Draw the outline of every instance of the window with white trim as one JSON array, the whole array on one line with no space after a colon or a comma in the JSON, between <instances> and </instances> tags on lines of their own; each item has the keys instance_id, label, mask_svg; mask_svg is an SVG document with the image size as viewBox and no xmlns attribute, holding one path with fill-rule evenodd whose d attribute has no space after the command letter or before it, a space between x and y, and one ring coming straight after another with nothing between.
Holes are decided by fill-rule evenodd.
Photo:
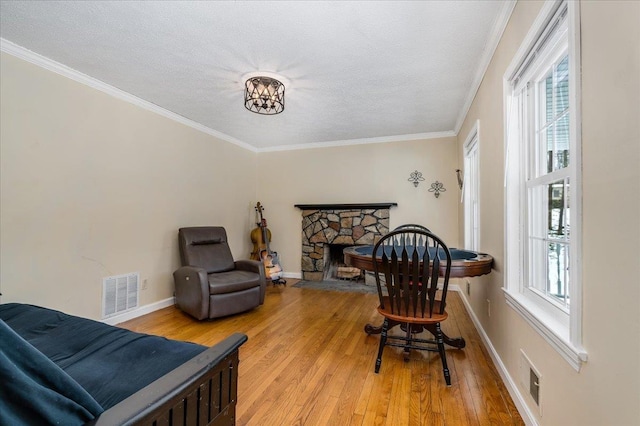
<instances>
[{"instance_id":1,"label":"window with white trim","mask_svg":"<svg viewBox=\"0 0 640 426\"><path fill-rule=\"evenodd\" d=\"M470 250L479 251L479 122L476 122L463 146L464 152L464 185L463 189L464 209L464 220L465 226L464 230L465 238L465 248Z\"/></svg>"},{"instance_id":2,"label":"window with white trim","mask_svg":"<svg viewBox=\"0 0 640 426\"><path fill-rule=\"evenodd\" d=\"M541 12L505 75L505 206L505 233L506 273L505 292L507 303L523 316L577 371L587 355L581 346L581 289L579 273L580 239L580 164L578 84L579 80L579 45L578 41L579 23L576 2L556 0L546 2Z\"/></svg>"}]
</instances>

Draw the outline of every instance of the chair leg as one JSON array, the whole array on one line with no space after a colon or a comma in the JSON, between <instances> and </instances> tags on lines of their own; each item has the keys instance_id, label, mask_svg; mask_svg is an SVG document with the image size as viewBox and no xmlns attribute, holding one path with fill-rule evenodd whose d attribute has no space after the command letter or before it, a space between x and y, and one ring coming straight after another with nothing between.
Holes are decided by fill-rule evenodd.
<instances>
[{"instance_id":1,"label":"chair leg","mask_svg":"<svg viewBox=\"0 0 640 426\"><path fill-rule=\"evenodd\" d=\"M404 362L408 362L410 358L410 349L409 347L412 343L412 332L413 334L412 325L408 323L406 325L406 345L404 348L403 357L404 355Z\"/></svg>"},{"instance_id":2,"label":"chair leg","mask_svg":"<svg viewBox=\"0 0 640 426\"><path fill-rule=\"evenodd\" d=\"M436 323L436 334L437 334L436 338L438 349L441 359L443 367L443 371L445 380L447 386L451 386L451 381L450 374L447 363L444 345L443 336L441 329L440 323Z\"/></svg>"},{"instance_id":3,"label":"chair leg","mask_svg":"<svg viewBox=\"0 0 640 426\"><path fill-rule=\"evenodd\" d=\"M383 350L387 340L387 333L389 322L388 324L388 319L385 318L384 322L383 322L380 341L379 347L378 354L375 366L375 373L379 373L380 368L382 359Z\"/></svg>"}]
</instances>

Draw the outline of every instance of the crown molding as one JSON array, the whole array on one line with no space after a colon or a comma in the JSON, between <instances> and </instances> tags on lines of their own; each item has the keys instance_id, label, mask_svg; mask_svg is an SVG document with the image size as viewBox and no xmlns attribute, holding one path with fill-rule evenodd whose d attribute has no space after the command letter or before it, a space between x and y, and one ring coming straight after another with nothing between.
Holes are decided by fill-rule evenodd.
<instances>
[{"instance_id":1,"label":"crown molding","mask_svg":"<svg viewBox=\"0 0 640 426\"><path fill-rule=\"evenodd\" d=\"M515 1L510 0L504 3L500 14L494 23L492 35L483 54L479 68L464 106L460 113L454 130L447 131L356 139L316 142L301 144L284 145L264 148L258 148L231 136L210 128L108 84L27 49L3 38L0 38L0 51L8 54L95 89L114 97L160 115L201 132L256 153L308 149L367 144L400 142L418 140L424 140L451 137L457 136L475 96L515 5Z\"/></svg>"},{"instance_id":2,"label":"crown molding","mask_svg":"<svg viewBox=\"0 0 640 426\"><path fill-rule=\"evenodd\" d=\"M90 87L98 90L111 96L142 108L214 137L233 144L253 152L257 152L256 148L242 141L193 121L150 102L80 72L69 67L20 46L3 38L0 38L0 51L21 59Z\"/></svg>"},{"instance_id":3,"label":"crown molding","mask_svg":"<svg viewBox=\"0 0 640 426\"><path fill-rule=\"evenodd\" d=\"M516 0L503 1L500 12L496 18L493 25L491 35L486 44L474 79L464 105L459 114L454 130L456 135L460 132L461 128L478 91L492 58L499 43L516 4Z\"/></svg>"},{"instance_id":4,"label":"crown molding","mask_svg":"<svg viewBox=\"0 0 640 426\"><path fill-rule=\"evenodd\" d=\"M344 140L320 142L316 142L303 144L284 145L258 149L258 152L264 152L283 151L309 149L313 149L330 147L356 145L383 143L404 142L408 141L433 139L451 137L457 137L456 133L452 131L445 131L443 132L437 132L401 135L368 138Z\"/></svg>"},{"instance_id":5,"label":"crown molding","mask_svg":"<svg viewBox=\"0 0 640 426\"><path fill-rule=\"evenodd\" d=\"M270 152L331 147L340 146L408 141L412 140L431 139L449 137L455 137L458 133L451 131L402 135L322 142L317 142L305 144L285 145L260 149L230 136L205 126L124 91L36 53L0 37L0 51L21 59L95 89L121 100L135 105L214 137L233 144L253 152Z\"/></svg>"}]
</instances>

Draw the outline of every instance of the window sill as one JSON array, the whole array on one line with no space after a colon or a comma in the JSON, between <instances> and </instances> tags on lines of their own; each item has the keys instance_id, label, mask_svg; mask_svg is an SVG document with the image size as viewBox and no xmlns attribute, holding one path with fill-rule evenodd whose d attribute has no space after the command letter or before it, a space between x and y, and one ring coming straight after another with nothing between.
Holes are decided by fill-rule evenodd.
<instances>
[{"instance_id":1,"label":"window sill","mask_svg":"<svg viewBox=\"0 0 640 426\"><path fill-rule=\"evenodd\" d=\"M583 362L587 362L587 354L584 349L571 343L570 338L569 328L553 317L522 294L503 288L505 295L507 304L517 312L575 369L579 372Z\"/></svg>"}]
</instances>

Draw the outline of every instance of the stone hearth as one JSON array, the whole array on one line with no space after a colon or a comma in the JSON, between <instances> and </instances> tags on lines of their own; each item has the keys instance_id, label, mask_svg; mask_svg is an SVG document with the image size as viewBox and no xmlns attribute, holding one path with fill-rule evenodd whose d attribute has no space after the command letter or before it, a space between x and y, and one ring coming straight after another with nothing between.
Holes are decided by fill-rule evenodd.
<instances>
[{"instance_id":1,"label":"stone hearth","mask_svg":"<svg viewBox=\"0 0 640 426\"><path fill-rule=\"evenodd\" d=\"M302 278L306 280L319 281L324 278L325 261L328 257L324 255L329 244L346 246L375 244L381 237L389 232L389 209L397 203L373 203L371 204L332 204L296 205L302 212L302 255L301 262Z\"/></svg>"}]
</instances>

